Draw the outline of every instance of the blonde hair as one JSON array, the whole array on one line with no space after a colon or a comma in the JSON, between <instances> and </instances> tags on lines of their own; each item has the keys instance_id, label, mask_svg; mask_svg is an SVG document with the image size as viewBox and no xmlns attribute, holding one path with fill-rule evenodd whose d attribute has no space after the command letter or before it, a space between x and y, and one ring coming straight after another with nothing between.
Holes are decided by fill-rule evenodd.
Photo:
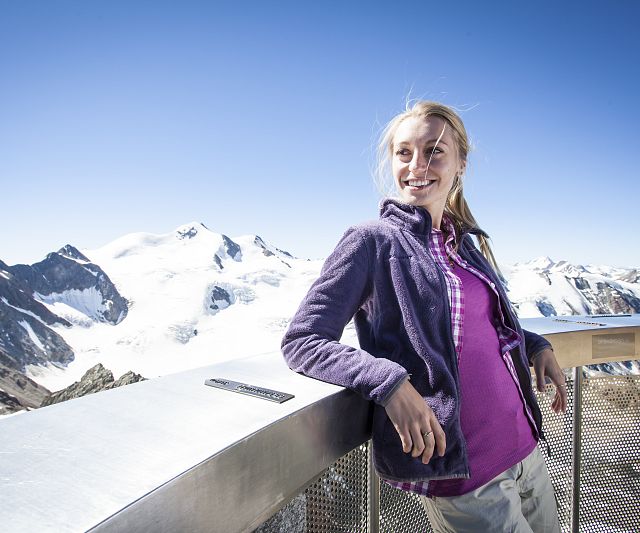
<instances>
[{"instance_id":1,"label":"blonde hair","mask_svg":"<svg viewBox=\"0 0 640 533\"><path fill-rule=\"evenodd\" d=\"M411 105L408 101L405 111L398 114L390 121L381 132L377 148L377 162L374 174L376 185L381 195L393 197L398 194L394 180L390 179L391 173L390 165L393 154L393 139L400 124L409 117L426 119L431 116L439 117L451 126L459 157L461 162L466 163L470 147L468 136L462 120L454 110L447 106L437 102L429 101L418 101ZM444 211L453 221L458 236L463 230L476 235L482 253L500 277L503 278L492 251L489 242L489 235L480 228L472 214L464 197L463 191L462 172L456 176L451 190L447 198Z\"/></svg>"}]
</instances>

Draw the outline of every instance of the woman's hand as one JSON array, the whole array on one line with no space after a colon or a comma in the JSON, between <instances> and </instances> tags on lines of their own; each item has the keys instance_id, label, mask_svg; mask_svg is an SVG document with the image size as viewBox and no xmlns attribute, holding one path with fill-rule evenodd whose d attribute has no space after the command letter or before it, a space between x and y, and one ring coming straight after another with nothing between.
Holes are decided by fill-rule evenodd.
<instances>
[{"instance_id":1,"label":"woman's hand","mask_svg":"<svg viewBox=\"0 0 640 533\"><path fill-rule=\"evenodd\" d=\"M554 352L550 348L546 348L533 359L533 365L536 376L537 388L541 393L545 387L545 377L549 377L556 387L556 392L551 405L552 410L556 413L565 412L567 407L567 393L564 373L558 364Z\"/></svg>"},{"instance_id":2,"label":"woman's hand","mask_svg":"<svg viewBox=\"0 0 640 533\"><path fill-rule=\"evenodd\" d=\"M410 382L406 380L393 394L386 406L386 411L401 439L403 451L415 457L422 455L422 462L427 465L436 450L439 456L443 456L446 448L446 441L445 434L441 427L432 410ZM427 436L423 437L424 434L430 432Z\"/></svg>"}]
</instances>

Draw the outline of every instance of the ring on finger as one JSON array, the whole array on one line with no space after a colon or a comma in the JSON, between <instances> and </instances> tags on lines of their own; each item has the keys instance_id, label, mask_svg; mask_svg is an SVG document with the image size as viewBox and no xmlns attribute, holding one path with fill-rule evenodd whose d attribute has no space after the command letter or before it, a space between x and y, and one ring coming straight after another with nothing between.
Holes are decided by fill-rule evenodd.
<instances>
[{"instance_id":1,"label":"ring on finger","mask_svg":"<svg viewBox=\"0 0 640 533\"><path fill-rule=\"evenodd\" d=\"M425 439L428 437L428 436L433 434L433 431L428 431L422 434L424 440Z\"/></svg>"}]
</instances>

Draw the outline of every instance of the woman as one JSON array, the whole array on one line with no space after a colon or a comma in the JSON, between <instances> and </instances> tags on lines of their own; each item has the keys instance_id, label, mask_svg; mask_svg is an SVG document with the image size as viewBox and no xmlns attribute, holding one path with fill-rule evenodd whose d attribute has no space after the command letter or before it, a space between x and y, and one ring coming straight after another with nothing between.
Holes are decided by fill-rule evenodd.
<instances>
[{"instance_id":1,"label":"woman","mask_svg":"<svg viewBox=\"0 0 640 533\"><path fill-rule=\"evenodd\" d=\"M466 167L469 142L462 120L449 107L433 102L419 102L390 121L381 137L381 173L390 163L397 196L381 201L380 219L351 226L325 262L320 275L303 300L282 341L282 352L291 370L353 389L374 402L372 437L374 466L382 479L401 489L419 493L435 531L559 531L554 494L536 442L543 437L540 411L531 386L530 365L535 367L539 391L549 377L557 387L552 407L557 413L566 409L565 381L549 343L537 334L522 330L502 285L499 270L488 244L488 236L478 227L463 196L462 179ZM344 328L353 316L360 349L338 343ZM475 247L471 234L477 236L482 253Z\"/></svg>"}]
</instances>

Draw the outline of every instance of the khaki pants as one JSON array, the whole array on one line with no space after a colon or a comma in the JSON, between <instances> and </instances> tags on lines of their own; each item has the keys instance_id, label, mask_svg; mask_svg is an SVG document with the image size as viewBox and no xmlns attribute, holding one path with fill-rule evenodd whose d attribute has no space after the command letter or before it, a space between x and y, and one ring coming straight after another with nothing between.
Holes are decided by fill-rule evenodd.
<instances>
[{"instance_id":1,"label":"khaki pants","mask_svg":"<svg viewBox=\"0 0 640 533\"><path fill-rule=\"evenodd\" d=\"M433 530L439 533L483 532L548 533L559 533L560 529L554 493L542 455L537 446L530 455L520 462L477 489L461 496L428 498L420 495L422 502L427 511Z\"/></svg>"}]
</instances>

